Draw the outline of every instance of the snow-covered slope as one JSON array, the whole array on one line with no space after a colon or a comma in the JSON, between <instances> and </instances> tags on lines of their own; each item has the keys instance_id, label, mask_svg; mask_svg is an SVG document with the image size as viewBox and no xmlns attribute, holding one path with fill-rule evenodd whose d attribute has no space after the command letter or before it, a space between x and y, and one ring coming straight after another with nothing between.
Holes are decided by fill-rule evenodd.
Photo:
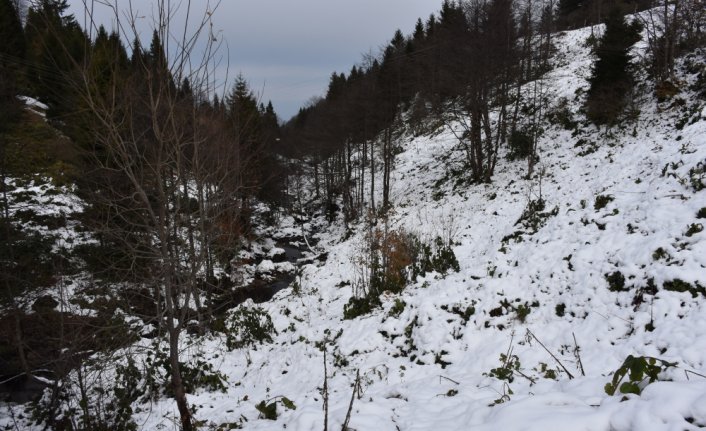
<instances>
[{"instance_id":1,"label":"snow-covered slope","mask_svg":"<svg viewBox=\"0 0 706 431\"><path fill-rule=\"evenodd\" d=\"M237 422L247 429L320 430L323 426L324 356L319 343L326 341L330 429L339 429L346 417L357 370L362 383L353 405L349 427L360 430L429 430L485 429L520 430L678 430L706 427L706 299L700 286L706 286L706 232L695 232L705 221L697 219L697 212L706 205L706 191L696 191L690 179L706 164L706 121L703 100L693 99L685 89L680 102L656 103L649 94L640 103L640 120L623 130L600 131L591 126L580 126L577 133L551 125L540 142L542 179L523 180L524 164L502 161L492 184L453 189L451 181L439 182L459 157L452 134L407 139L398 158L392 186L396 210L390 223L427 238L452 237L461 269L459 273L429 275L406 288L399 297L406 305L397 317L389 313L397 297L384 294L382 309L353 320L342 320L342 308L351 296L363 229L345 241L335 228L320 237L329 255L325 265L304 267L300 296L286 290L265 306L279 331L273 342L249 351L221 352L215 361L230 382L226 394L200 393L189 397L198 408L196 416L214 424ZM584 44L590 29L564 33L557 38L556 67L545 80L552 101L565 98L576 119L592 58ZM679 364L666 372L640 395L607 395L603 388L628 355L656 357ZM535 234L522 234L522 240L502 239L520 229L516 223L531 200L541 195L549 215ZM255 404L282 395L295 402L295 410L280 407L277 421L259 419ZM153 428L175 413L172 401L163 401L145 419L145 428ZM491 370L501 366L501 353L515 358L517 370L511 383L492 376ZM606 276L618 272L625 278L623 291L611 291ZM676 278L690 284L695 294L666 290ZM476 312L465 322L452 308L464 310L472 305ZM527 305L524 321L518 317L518 305Z\"/></svg>"},{"instance_id":2,"label":"snow-covered slope","mask_svg":"<svg viewBox=\"0 0 706 431\"><path fill-rule=\"evenodd\" d=\"M361 383L353 402L348 427L358 430L629 430L690 430L706 427L706 290L706 231L698 231L706 221L696 216L706 205L706 190L697 190L706 168L706 103L689 94L689 74L683 74L682 93L672 100L658 104L649 93L639 102L640 120L621 129L607 131L580 124L577 132L549 125L539 144L541 176L524 180L525 163L501 160L492 184L453 188L453 179L443 180L460 157L453 134L447 131L433 137L405 138L393 172L391 226L416 233L420 238L452 238L461 271L428 275L407 287L400 295L382 295L383 307L353 320L343 320L343 308L350 298L364 231L361 225L346 241L341 225L321 233L318 247L329 254L325 264L303 266L298 294L287 288L261 307L269 313L278 332L271 343L228 352L219 337L185 341L185 351L198 353L228 379L225 392L198 392L188 395L197 419L214 428L231 424L254 430L322 430L324 422L323 393L325 365L327 373L329 429L340 429L346 418L357 372ZM556 106L563 97L576 120L592 60L584 43L591 30L582 29L557 36L556 68L544 79ZM676 364L665 371L639 395L607 395L604 387L629 355L653 357ZM136 422L142 429L175 429L178 415L173 400L164 398L136 412ZM516 223L530 203L541 198L545 204L544 215L535 232ZM282 396L294 402L295 410L279 403L277 420L260 419L256 404ZM503 363L514 372L512 381L498 379ZM470 306L474 314L461 316Z\"/></svg>"}]
</instances>

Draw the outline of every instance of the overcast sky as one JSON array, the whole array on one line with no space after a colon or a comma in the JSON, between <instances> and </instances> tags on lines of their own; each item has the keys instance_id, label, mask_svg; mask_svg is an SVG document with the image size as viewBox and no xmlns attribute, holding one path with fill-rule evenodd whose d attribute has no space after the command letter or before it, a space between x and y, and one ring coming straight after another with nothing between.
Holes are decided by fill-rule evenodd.
<instances>
[{"instance_id":1,"label":"overcast sky","mask_svg":"<svg viewBox=\"0 0 706 431\"><path fill-rule=\"evenodd\" d=\"M370 52L377 54L380 47L387 43L399 27L406 35L411 33L418 17L425 21L431 13L436 13L440 8L442 0L223 0L213 15L214 34L228 42L223 49L224 64L229 56L231 79L241 71L264 103L271 100L279 116L286 121L312 97L324 95L332 71L347 73L353 65L360 62L363 54ZM141 9L141 15L151 16L151 0L133 0L133 7ZM71 11L83 25L83 0L71 0ZM97 8L96 16L110 29L112 25L109 11ZM206 0L192 0L192 10L196 12L205 10ZM148 44L150 34L142 35ZM128 0L121 0L118 4L125 6Z\"/></svg>"}]
</instances>

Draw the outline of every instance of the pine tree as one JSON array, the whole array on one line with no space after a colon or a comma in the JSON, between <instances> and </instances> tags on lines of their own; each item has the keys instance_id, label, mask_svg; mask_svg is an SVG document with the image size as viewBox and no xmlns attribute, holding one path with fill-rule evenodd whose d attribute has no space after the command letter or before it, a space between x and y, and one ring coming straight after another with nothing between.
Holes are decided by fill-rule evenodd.
<instances>
[{"instance_id":1,"label":"pine tree","mask_svg":"<svg viewBox=\"0 0 706 431\"><path fill-rule=\"evenodd\" d=\"M413 34L413 38L414 42L418 44L422 42L424 40L425 36L425 31L423 22L422 22L421 18L418 18L417 22L416 22Z\"/></svg>"},{"instance_id":2,"label":"pine tree","mask_svg":"<svg viewBox=\"0 0 706 431\"><path fill-rule=\"evenodd\" d=\"M27 79L33 95L48 104L50 108L49 114L53 116L63 113L70 109L64 96L68 93L68 82L67 78L83 60L86 48L89 44L85 34L72 15L67 14L68 5L66 0L41 0L32 6L28 12L25 30L27 43L27 60L29 64L27 71Z\"/></svg>"},{"instance_id":3,"label":"pine tree","mask_svg":"<svg viewBox=\"0 0 706 431\"><path fill-rule=\"evenodd\" d=\"M247 145L252 144L259 139L260 129L259 119L260 115L256 99L245 78L242 74L239 74L230 93L227 97L226 101L228 109L229 117L234 128L235 134L239 139L242 144Z\"/></svg>"},{"instance_id":4,"label":"pine tree","mask_svg":"<svg viewBox=\"0 0 706 431\"><path fill-rule=\"evenodd\" d=\"M565 21L569 21L570 16L585 6L584 1L582 0L559 0L558 7L558 11L559 17Z\"/></svg>"},{"instance_id":5,"label":"pine tree","mask_svg":"<svg viewBox=\"0 0 706 431\"><path fill-rule=\"evenodd\" d=\"M151 41L150 48L148 53L148 57L151 64L155 67L161 69L167 67L167 61L166 56L162 42L157 31L158 30L153 30L153 33Z\"/></svg>"},{"instance_id":6,"label":"pine tree","mask_svg":"<svg viewBox=\"0 0 706 431\"><path fill-rule=\"evenodd\" d=\"M637 20L629 24L618 10L614 9L606 19L605 30L594 52L597 58L592 71L592 75L589 79L590 87L587 94L586 107L587 118L596 124L603 124L612 125L619 121L625 108L634 85L634 79L629 50L640 38L641 25Z\"/></svg>"},{"instance_id":7,"label":"pine tree","mask_svg":"<svg viewBox=\"0 0 706 431\"><path fill-rule=\"evenodd\" d=\"M128 66L128 60L126 52L117 33L108 34L104 27L100 26L89 56L90 71L94 76L95 83L100 86L99 91L108 91L112 86L112 81L118 78L119 75L127 70Z\"/></svg>"},{"instance_id":8,"label":"pine tree","mask_svg":"<svg viewBox=\"0 0 706 431\"><path fill-rule=\"evenodd\" d=\"M346 80L346 76L342 73L338 74L335 72L333 72L330 78L329 85L326 96L326 100L332 101L336 100L345 93Z\"/></svg>"},{"instance_id":9,"label":"pine tree","mask_svg":"<svg viewBox=\"0 0 706 431\"><path fill-rule=\"evenodd\" d=\"M94 41L86 54L85 65L86 79L93 87L92 92L94 96L106 101L110 100L115 101L114 91L118 81L126 79L129 69L129 61L124 47L118 34L114 31L109 34L104 27L100 25ZM94 127L90 124L96 120L91 114L90 103L81 96L74 83L67 91L59 95L67 108L61 113L65 125L61 128L84 154L89 149L93 151L101 151L94 146L95 139L90 132Z\"/></svg>"},{"instance_id":10,"label":"pine tree","mask_svg":"<svg viewBox=\"0 0 706 431\"><path fill-rule=\"evenodd\" d=\"M136 71L143 67L144 63L144 54L139 38L136 37L133 42L132 46L132 50L130 60L130 64L133 70Z\"/></svg>"},{"instance_id":11,"label":"pine tree","mask_svg":"<svg viewBox=\"0 0 706 431\"><path fill-rule=\"evenodd\" d=\"M3 64L11 62L16 64L24 57L25 49L24 32L20 20L19 14L11 0L0 0L0 39L2 42L0 45L0 61Z\"/></svg>"},{"instance_id":12,"label":"pine tree","mask_svg":"<svg viewBox=\"0 0 706 431\"><path fill-rule=\"evenodd\" d=\"M22 111L16 98L19 84L17 78L25 53L25 47L23 31L17 11L10 0L0 0L0 46L0 134L11 124L14 119Z\"/></svg>"}]
</instances>

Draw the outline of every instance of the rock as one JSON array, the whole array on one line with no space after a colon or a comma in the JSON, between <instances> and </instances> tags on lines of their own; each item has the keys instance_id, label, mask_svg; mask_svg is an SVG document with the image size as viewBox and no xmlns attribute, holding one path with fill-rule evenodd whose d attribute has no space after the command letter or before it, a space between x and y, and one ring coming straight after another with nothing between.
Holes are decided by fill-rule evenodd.
<instances>
[{"instance_id":1,"label":"rock","mask_svg":"<svg viewBox=\"0 0 706 431\"><path fill-rule=\"evenodd\" d=\"M275 266L273 261L271 260L263 260L258 265L256 269L256 273L259 274L266 274L274 271L275 270Z\"/></svg>"},{"instance_id":2,"label":"rock","mask_svg":"<svg viewBox=\"0 0 706 431\"><path fill-rule=\"evenodd\" d=\"M278 247L274 247L276 248L272 248L268 253L268 257L275 263L278 263L283 262L287 260L287 255L284 249Z\"/></svg>"}]
</instances>

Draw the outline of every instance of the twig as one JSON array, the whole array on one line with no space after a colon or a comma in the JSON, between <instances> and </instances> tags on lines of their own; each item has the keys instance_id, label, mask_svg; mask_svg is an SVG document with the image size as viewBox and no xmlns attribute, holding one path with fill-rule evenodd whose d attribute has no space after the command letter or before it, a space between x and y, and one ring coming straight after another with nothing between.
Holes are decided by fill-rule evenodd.
<instances>
[{"instance_id":1,"label":"twig","mask_svg":"<svg viewBox=\"0 0 706 431\"><path fill-rule=\"evenodd\" d=\"M572 331L572 335L575 343L574 354L578 362L579 369L583 377L584 375L585 377L585 373L580 354L580 347L578 346L576 338L574 333Z\"/></svg>"},{"instance_id":2,"label":"twig","mask_svg":"<svg viewBox=\"0 0 706 431\"><path fill-rule=\"evenodd\" d=\"M516 372L521 376L528 380L532 385L536 383L536 380L533 378L525 374L519 370L514 370L514 372Z\"/></svg>"},{"instance_id":3,"label":"twig","mask_svg":"<svg viewBox=\"0 0 706 431\"><path fill-rule=\"evenodd\" d=\"M342 427L342 431L348 431L348 425L350 420L355 397L357 389L360 384L360 380L359 369L356 372L356 378L353 387L353 389L348 409L347 414Z\"/></svg>"},{"instance_id":4,"label":"twig","mask_svg":"<svg viewBox=\"0 0 706 431\"><path fill-rule=\"evenodd\" d=\"M527 328L527 333L533 337L544 349L559 365L569 377L569 379L573 379L574 377L563 364L545 345L538 339L534 333L533 333L528 329Z\"/></svg>"},{"instance_id":5,"label":"twig","mask_svg":"<svg viewBox=\"0 0 706 431\"><path fill-rule=\"evenodd\" d=\"M456 381L445 376L439 375L440 383L442 378L447 380L457 385L460 385L460 383Z\"/></svg>"},{"instance_id":6,"label":"twig","mask_svg":"<svg viewBox=\"0 0 706 431\"><path fill-rule=\"evenodd\" d=\"M513 343L515 333L514 330L511 334L511 338L506 355L506 357L503 366L505 368L507 368L507 366L510 361L510 359L513 349L512 343Z\"/></svg>"},{"instance_id":7,"label":"twig","mask_svg":"<svg viewBox=\"0 0 706 431\"><path fill-rule=\"evenodd\" d=\"M697 376L699 376L703 378L706 378L706 375L701 374L691 370L684 370L687 380L689 380L689 373L693 374Z\"/></svg>"},{"instance_id":8,"label":"twig","mask_svg":"<svg viewBox=\"0 0 706 431\"><path fill-rule=\"evenodd\" d=\"M678 198L684 200L688 199L687 197L682 194L667 194L669 195L660 196L660 198Z\"/></svg>"},{"instance_id":9,"label":"twig","mask_svg":"<svg viewBox=\"0 0 706 431\"><path fill-rule=\"evenodd\" d=\"M324 418L324 431L328 431L328 395L327 372L327 367L326 348L325 344L323 349L324 367L324 372L323 397L323 406L325 415Z\"/></svg>"}]
</instances>

